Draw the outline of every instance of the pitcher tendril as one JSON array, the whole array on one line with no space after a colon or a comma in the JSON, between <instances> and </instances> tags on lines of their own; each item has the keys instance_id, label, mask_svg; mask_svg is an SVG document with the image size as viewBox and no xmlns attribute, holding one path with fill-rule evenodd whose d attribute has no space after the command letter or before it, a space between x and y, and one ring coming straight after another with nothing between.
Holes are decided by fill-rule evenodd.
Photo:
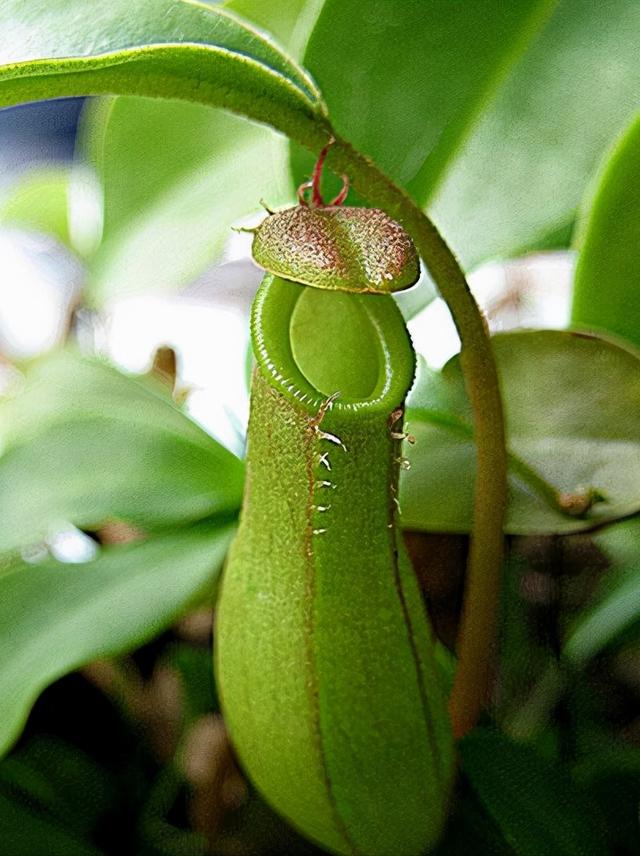
<instances>
[{"instance_id":1,"label":"pitcher tendril","mask_svg":"<svg viewBox=\"0 0 640 856\"><path fill-rule=\"evenodd\" d=\"M306 198L306 193L309 189L312 191L311 198L311 204L316 207L333 207L342 205L346 199L348 195L350 185L348 176L345 174L342 175L343 186L339 193L329 203L325 203L321 191L321 181L324 165L328 151L335 141L332 136L329 141L323 148L314 166L311 180L300 185L297 191L297 197L300 205L308 207L309 203Z\"/></svg>"}]
</instances>

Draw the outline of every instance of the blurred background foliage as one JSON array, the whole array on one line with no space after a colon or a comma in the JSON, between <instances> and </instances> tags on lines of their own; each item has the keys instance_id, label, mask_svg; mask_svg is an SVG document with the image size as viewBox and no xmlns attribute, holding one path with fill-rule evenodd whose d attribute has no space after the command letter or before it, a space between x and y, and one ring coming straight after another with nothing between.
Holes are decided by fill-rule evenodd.
<instances>
[{"instance_id":1,"label":"blurred background foliage","mask_svg":"<svg viewBox=\"0 0 640 856\"><path fill-rule=\"evenodd\" d=\"M230 229L256 223L262 207L291 204L313 158L266 127L198 104L127 97L56 101L0 113L0 629L0 852L13 856L104 854L319 854L271 813L241 776L228 743L210 671L214 590L241 501L247 394L247 310L261 274L249 262L248 238ZM316 78L339 132L372 157L431 214L461 258L493 332L506 406L510 461L510 486L501 641L487 720L463 741L457 797L440 853L592 854L638 852L640 784L640 326L639 83L640 4L634 0L452 3L447 0L377 0L366 5L349 0L230 0L226 7L275 37ZM403 475L401 502L406 538L437 632L453 647L463 586L474 472L472 429L451 327L425 273L418 287L399 299L423 362L409 403L411 469ZM579 516L566 514L566 499L590 498Z\"/></svg>"}]
</instances>

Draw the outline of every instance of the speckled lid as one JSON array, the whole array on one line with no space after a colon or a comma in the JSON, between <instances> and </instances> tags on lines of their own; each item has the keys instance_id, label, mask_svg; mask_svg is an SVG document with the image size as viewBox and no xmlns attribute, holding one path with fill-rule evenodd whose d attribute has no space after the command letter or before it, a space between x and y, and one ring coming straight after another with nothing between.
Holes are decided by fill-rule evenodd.
<instances>
[{"instance_id":1,"label":"speckled lid","mask_svg":"<svg viewBox=\"0 0 640 856\"><path fill-rule=\"evenodd\" d=\"M267 271L283 278L319 288L358 292L387 293L408 288L416 282L420 273L418 255L410 237L400 225L379 209L333 205L309 206L302 204L269 215L255 231L252 249L254 261Z\"/></svg>"}]
</instances>

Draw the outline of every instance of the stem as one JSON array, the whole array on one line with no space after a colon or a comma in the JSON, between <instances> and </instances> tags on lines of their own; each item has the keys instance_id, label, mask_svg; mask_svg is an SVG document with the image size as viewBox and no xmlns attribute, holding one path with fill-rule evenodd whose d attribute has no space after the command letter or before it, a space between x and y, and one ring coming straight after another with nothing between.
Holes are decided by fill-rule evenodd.
<instances>
[{"instance_id":1,"label":"stem","mask_svg":"<svg viewBox=\"0 0 640 856\"><path fill-rule=\"evenodd\" d=\"M467 581L457 647L458 663L449 705L454 735L459 739L474 726L486 701L490 677L491 656L495 643L503 553L503 523L506 504L507 460L501 397L496 367L484 319L470 291L461 267L434 225L412 200L373 164L337 136L327 158L330 166L337 174L348 173L354 186L370 203L379 207L403 225L412 237L418 250L450 311L461 340L461 361L467 392L473 413L477 461L473 529L467 571ZM319 148L315 139L310 147ZM310 146L311 139L300 141ZM317 125L313 137L317 138Z\"/></svg>"}]
</instances>

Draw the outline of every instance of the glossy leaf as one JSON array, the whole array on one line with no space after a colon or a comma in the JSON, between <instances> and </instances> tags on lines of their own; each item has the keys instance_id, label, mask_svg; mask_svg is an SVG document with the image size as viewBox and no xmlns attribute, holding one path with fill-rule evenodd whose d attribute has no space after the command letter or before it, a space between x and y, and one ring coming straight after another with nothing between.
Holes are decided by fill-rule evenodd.
<instances>
[{"instance_id":1,"label":"glossy leaf","mask_svg":"<svg viewBox=\"0 0 640 856\"><path fill-rule=\"evenodd\" d=\"M321 87L335 125L358 149L372 157L395 181L410 188L418 202L425 203L433 193L451 157L472 126L479 112L543 21L550 4L545 0L526 0L518 3L480 2L453 4L445 0L405 0L401 3L378 2L364 13L359 0L325 0L304 54L304 62ZM309 170L310 160L296 163L296 178L301 179Z\"/></svg>"},{"instance_id":2,"label":"glossy leaf","mask_svg":"<svg viewBox=\"0 0 640 856\"><path fill-rule=\"evenodd\" d=\"M102 241L91 261L88 286L89 299L98 304L124 293L170 290L184 286L217 259L231 234L230 227L238 219L261 210L259 200L263 198L276 207L294 196L286 170L286 140L267 129L221 111L183 102L121 97L91 106L84 120L83 149L96 166L102 190L104 223Z\"/></svg>"},{"instance_id":3,"label":"glossy leaf","mask_svg":"<svg viewBox=\"0 0 640 856\"><path fill-rule=\"evenodd\" d=\"M124 93L191 100L224 107L279 126L308 122L324 113L314 82L274 45L217 8L200 3L176 0L100 0L91 4L90 27L87 18L87 5L81 0L51 0L46 5L30 2L25 9L24 0L6 0L0 10L0 102L3 106L42 98L81 94Z\"/></svg>"},{"instance_id":4,"label":"glossy leaf","mask_svg":"<svg viewBox=\"0 0 640 856\"><path fill-rule=\"evenodd\" d=\"M561 0L542 33L530 46L452 163L444 184L433 201L431 213L468 269L488 258L518 255L529 249L557 246L559 238L566 238L587 184L604 152L637 111L640 76L637 49L640 32L640 5L634 0L610 0L607 4ZM330 102L330 91L323 93Z\"/></svg>"},{"instance_id":5,"label":"glossy leaf","mask_svg":"<svg viewBox=\"0 0 640 856\"><path fill-rule=\"evenodd\" d=\"M620 634L633 625L640 625L640 518L636 518L616 524L594 535L595 542L611 560L612 566L605 574L599 588L592 597L590 605L578 615L569 630L564 648L565 655L573 662L582 663L612 643Z\"/></svg>"},{"instance_id":6,"label":"glossy leaf","mask_svg":"<svg viewBox=\"0 0 640 856\"><path fill-rule=\"evenodd\" d=\"M444 0L408 0L400 4L388 1L376 3L365 16L358 0L325 0L304 52L304 63L319 83L330 107L333 124L359 149L374 158L395 181L407 187L418 203L428 204L463 140L470 134L482 110L517 59L542 26L552 4L551 0L529 0L513 4L494 2L452 4ZM418 288L399 302L406 318L410 318L431 302L435 291L431 286ZM293 142L292 147L292 171L297 185L311 173L313 158ZM352 204L362 204L353 192L350 197Z\"/></svg>"},{"instance_id":7,"label":"glossy leaf","mask_svg":"<svg viewBox=\"0 0 640 856\"><path fill-rule=\"evenodd\" d=\"M492 339L501 379L510 452L564 494L594 488L605 496L607 501L596 503L584 519L568 516L553 509L511 466L506 532L525 534L579 531L632 513L640 508L640 410L637 405L640 388L640 362L634 354L598 338L558 331L504 333ZM470 531L475 463L470 415L457 356L440 373L425 372L411 394L407 419L417 442L404 451L412 464L401 485L401 503L404 528L460 532Z\"/></svg>"},{"instance_id":8,"label":"glossy leaf","mask_svg":"<svg viewBox=\"0 0 640 856\"><path fill-rule=\"evenodd\" d=\"M640 204L636 190L640 181L640 120L636 120L618 143L610 158L605 162L591 206L580 226L581 237L575 279L572 313L572 323L582 328L600 330L619 335L640 348Z\"/></svg>"},{"instance_id":9,"label":"glossy leaf","mask_svg":"<svg viewBox=\"0 0 640 856\"><path fill-rule=\"evenodd\" d=\"M26 173L11 190L7 197L0 204L0 224L14 226L51 235L67 246L70 242L68 215L68 195L70 172L68 168L60 166L35 169Z\"/></svg>"},{"instance_id":10,"label":"glossy leaf","mask_svg":"<svg viewBox=\"0 0 640 856\"><path fill-rule=\"evenodd\" d=\"M195 425L152 385L125 376L105 364L64 352L38 364L30 375L26 390L0 408L0 432L5 448L0 460L0 552L33 543L66 521L82 526L96 526L114 517L146 528L233 511L239 506L242 489L242 463Z\"/></svg>"},{"instance_id":11,"label":"glossy leaf","mask_svg":"<svg viewBox=\"0 0 640 856\"><path fill-rule=\"evenodd\" d=\"M513 742L503 734L486 729L476 729L460 743L462 765L473 789L515 852L520 856L545 856L552 853L556 856L599 856L603 851L603 843L588 806L582 799L568 775L560 768L546 762L530 747Z\"/></svg>"},{"instance_id":12,"label":"glossy leaf","mask_svg":"<svg viewBox=\"0 0 640 856\"><path fill-rule=\"evenodd\" d=\"M21 565L0 577L0 675L4 691L0 699L0 753L6 751L21 729L31 706L42 689L57 678L96 658L109 657L131 650L154 636L176 619L186 608L210 591L227 549L231 533L229 527L214 530L204 527L137 544L104 550L97 559L86 564L66 564L50 561L35 565Z\"/></svg>"},{"instance_id":13,"label":"glossy leaf","mask_svg":"<svg viewBox=\"0 0 640 856\"><path fill-rule=\"evenodd\" d=\"M125 0L93 3L90 33L86 27L86 6L78 0L58 0L25 13L24 4L11 0L0 9L0 92L0 105L68 94L130 93L166 98L179 98L227 108L285 130L324 120L325 110L313 81L269 41L218 8L184 0L142 0L133 7ZM210 114L194 105L136 107L135 102L117 103L105 128L97 129L99 159L112 179L105 188L107 202L105 239L92 265L89 290L95 302L124 291L179 287L198 273L219 253L232 221L253 211L264 193L276 204L288 193L283 140L275 141L270 132L219 114ZM119 189L128 188L127 178L133 187L123 211ZM129 150L123 151L122 132Z\"/></svg>"},{"instance_id":14,"label":"glossy leaf","mask_svg":"<svg viewBox=\"0 0 640 856\"><path fill-rule=\"evenodd\" d=\"M286 47L291 56L300 59L316 20L326 0L228 0L222 4L225 9L249 21L259 28L271 34L278 43Z\"/></svg>"}]
</instances>

